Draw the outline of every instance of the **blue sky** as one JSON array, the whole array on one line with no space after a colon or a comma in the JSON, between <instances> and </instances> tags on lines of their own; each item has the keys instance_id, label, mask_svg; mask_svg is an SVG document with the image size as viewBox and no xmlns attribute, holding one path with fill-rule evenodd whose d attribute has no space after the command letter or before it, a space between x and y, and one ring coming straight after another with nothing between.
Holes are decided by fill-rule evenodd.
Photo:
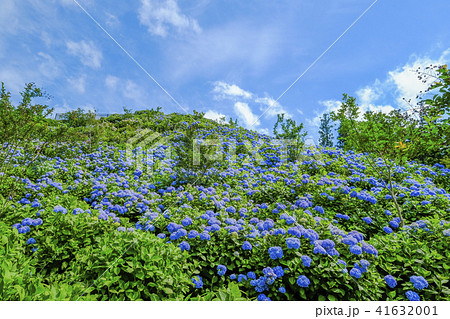
<instances>
[{"instance_id":1,"label":"blue sky","mask_svg":"<svg viewBox=\"0 0 450 319\"><path fill-rule=\"evenodd\" d=\"M161 107L165 113L203 111L211 118L223 116L237 118L240 125L264 133L271 133L278 113L284 113L305 125L313 140L317 140L319 116L338 107L343 92L355 96L363 109L388 111L394 108L407 107L402 98L413 98L424 86L412 71L419 66L447 63L450 58L450 24L448 20L449 0L422 1L418 0L380 0L289 90L276 102L279 97L375 0L328 0L314 1L292 0L281 1L203 0L136 0L130 1L76 0L174 99L176 103L72 0L2 0L0 7L0 78L16 98L26 82L34 82L54 97L47 103L60 113L75 108L95 109L101 113L121 113L124 106L133 110Z\"/></svg>"}]
</instances>

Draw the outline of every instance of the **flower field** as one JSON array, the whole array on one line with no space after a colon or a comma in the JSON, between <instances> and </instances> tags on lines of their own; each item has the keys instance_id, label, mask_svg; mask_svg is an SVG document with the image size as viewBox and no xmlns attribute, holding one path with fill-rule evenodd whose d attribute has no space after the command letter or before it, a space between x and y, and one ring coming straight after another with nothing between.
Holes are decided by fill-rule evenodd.
<instances>
[{"instance_id":1,"label":"flower field","mask_svg":"<svg viewBox=\"0 0 450 319\"><path fill-rule=\"evenodd\" d=\"M304 148L299 161L294 163L283 160L283 150L268 137L253 132L200 120L194 123L181 121L161 135L168 137L163 145L135 148L128 154L123 144L103 140L97 149L88 151L84 143L62 145L63 155L42 157L24 176L11 177L21 190L5 209L5 214L0 220L0 295L3 300L450 300L450 170L441 165L428 166L413 162L394 167L393 186L399 193L397 200L403 211L404 227L398 217L385 181L377 178L365 155L329 148ZM197 138L218 138L222 160L200 172L175 169L180 159L173 156L173 150L180 147L181 139L190 128L195 128ZM18 170L27 160L27 154L18 150L13 158ZM151 121L154 131L170 117L160 115ZM118 136L131 132L110 130Z\"/></svg>"}]
</instances>

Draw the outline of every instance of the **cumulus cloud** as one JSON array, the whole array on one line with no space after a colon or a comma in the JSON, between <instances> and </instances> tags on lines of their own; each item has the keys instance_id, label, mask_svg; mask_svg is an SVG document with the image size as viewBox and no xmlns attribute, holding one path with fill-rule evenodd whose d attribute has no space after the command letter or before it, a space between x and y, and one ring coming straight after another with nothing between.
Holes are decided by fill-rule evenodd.
<instances>
[{"instance_id":1,"label":"cumulus cloud","mask_svg":"<svg viewBox=\"0 0 450 319\"><path fill-rule=\"evenodd\" d=\"M213 110L209 110L204 114L204 118L210 119L222 124L226 123L226 121L223 121L223 118L227 119L226 118L226 116L224 114L217 112Z\"/></svg>"},{"instance_id":2,"label":"cumulus cloud","mask_svg":"<svg viewBox=\"0 0 450 319\"><path fill-rule=\"evenodd\" d=\"M217 81L213 84L215 85L213 91L215 94L216 92L215 98L217 99L242 97L243 98L248 99L252 97L252 93L249 92L242 89L238 86L234 84L229 84L222 81Z\"/></svg>"},{"instance_id":3,"label":"cumulus cloud","mask_svg":"<svg viewBox=\"0 0 450 319\"><path fill-rule=\"evenodd\" d=\"M120 23L118 18L114 15L108 12L105 13L106 17L106 24L110 27L115 27L119 25Z\"/></svg>"},{"instance_id":4,"label":"cumulus cloud","mask_svg":"<svg viewBox=\"0 0 450 319\"><path fill-rule=\"evenodd\" d=\"M181 13L181 11L176 0L141 0L141 4L138 15L139 20L142 25L146 26L151 34L157 35L162 37L166 37L169 31L169 29L174 28L179 32L184 31L192 31L196 33L201 32L201 28L196 20Z\"/></svg>"},{"instance_id":5,"label":"cumulus cloud","mask_svg":"<svg viewBox=\"0 0 450 319\"><path fill-rule=\"evenodd\" d=\"M286 110L284 108L279 102L274 99L270 97L265 97L263 98L257 98L256 97L255 102L260 104L260 110L265 117L269 117L270 118L275 117L279 114L280 114L284 113L286 118L292 118L292 114L291 114Z\"/></svg>"},{"instance_id":6,"label":"cumulus cloud","mask_svg":"<svg viewBox=\"0 0 450 319\"><path fill-rule=\"evenodd\" d=\"M143 106L148 102L146 90L143 87L132 80L128 79L122 79L118 77L111 75L106 75L104 83L105 87L110 90L110 95L114 96L118 94L127 99L132 101L134 105L138 107ZM130 103L127 100L126 103Z\"/></svg>"},{"instance_id":7,"label":"cumulus cloud","mask_svg":"<svg viewBox=\"0 0 450 319\"><path fill-rule=\"evenodd\" d=\"M78 91L79 93L83 94L85 93L86 85L86 76L84 73L83 75L79 77L75 77L69 78L67 80L71 87Z\"/></svg>"},{"instance_id":8,"label":"cumulus cloud","mask_svg":"<svg viewBox=\"0 0 450 319\"><path fill-rule=\"evenodd\" d=\"M384 80L376 79L373 83L362 88L356 91L354 95L361 110L361 115L367 111L388 113L393 110L399 108L404 110L410 108L410 105L415 105L417 101L416 97L420 91L425 91L433 81L433 79L425 83L419 80L415 71L420 67L423 71L428 65L441 65L447 63L450 57L450 48L443 52L439 58L435 59L427 57L420 57L413 55L409 62L389 72ZM342 101L334 100L318 101L325 109L321 112L317 112L315 117L308 120L309 124L318 127L320 124L320 117L325 113L336 111L339 107ZM395 107L387 103L383 103L383 99L394 96ZM404 99L412 101L408 105Z\"/></svg>"},{"instance_id":9,"label":"cumulus cloud","mask_svg":"<svg viewBox=\"0 0 450 319\"><path fill-rule=\"evenodd\" d=\"M41 52L38 53L38 54L40 62L39 67L38 65L39 72L43 75L48 78L52 78L52 79L56 77L60 74L60 69L58 64L53 58L53 57L48 54Z\"/></svg>"},{"instance_id":10,"label":"cumulus cloud","mask_svg":"<svg viewBox=\"0 0 450 319\"><path fill-rule=\"evenodd\" d=\"M421 57L417 58L412 62L400 67L393 71L389 72L387 83L391 85L395 88L395 92L397 96L397 103L401 105L406 103L402 99L410 100L413 105L417 102L416 95L428 88L433 81L433 79L425 83L418 79L417 74L413 71L420 67L424 72L425 67L431 64L436 65L440 65L446 63L450 56L450 49L447 49L441 56L439 59L431 59L427 57Z\"/></svg>"},{"instance_id":11,"label":"cumulus cloud","mask_svg":"<svg viewBox=\"0 0 450 319\"><path fill-rule=\"evenodd\" d=\"M135 103L140 104L144 104L145 102L145 94L144 89L133 81L131 80L127 80L124 85L123 92L124 97L128 98L134 101Z\"/></svg>"},{"instance_id":12,"label":"cumulus cloud","mask_svg":"<svg viewBox=\"0 0 450 319\"><path fill-rule=\"evenodd\" d=\"M101 62L103 57L102 53L96 46L93 41L87 42L83 40L79 42L69 41L66 42L66 46L69 54L76 56L79 58L83 65L90 67L94 69L97 69L101 67Z\"/></svg>"},{"instance_id":13,"label":"cumulus cloud","mask_svg":"<svg viewBox=\"0 0 450 319\"><path fill-rule=\"evenodd\" d=\"M243 121L245 126L249 128L249 127L256 126L260 125L260 122L258 118L252 111L247 103L240 102L236 102L234 105L234 110L237 115L238 115L239 119Z\"/></svg>"},{"instance_id":14,"label":"cumulus cloud","mask_svg":"<svg viewBox=\"0 0 450 319\"><path fill-rule=\"evenodd\" d=\"M221 81L214 82L214 87L212 91L216 100L227 99L232 100L234 104L234 110L239 119L244 122L244 126L248 128L255 128L260 125L259 118L263 116L266 119L275 117L279 114L284 113L288 119L293 117L278 101L267 95L264 97L260 97L256 94L245 90L234 84L231 84ZM261 114L255 115L248 104L259 107L258 108ZM263 128L259 128L259 131L262 132Z\"/></svg>"},{"instance_id":15,"label":"cumulus cloud","mask_svg":"<svg viewBox=\"0 0 450 319\"><path fill-rule=\"evenodd\" d=\"M119 78L111 75L107 75L107 77L105 79L105 86L110 89L116 89L118 84L120 80Z\"/></svg>"}]
</instances>

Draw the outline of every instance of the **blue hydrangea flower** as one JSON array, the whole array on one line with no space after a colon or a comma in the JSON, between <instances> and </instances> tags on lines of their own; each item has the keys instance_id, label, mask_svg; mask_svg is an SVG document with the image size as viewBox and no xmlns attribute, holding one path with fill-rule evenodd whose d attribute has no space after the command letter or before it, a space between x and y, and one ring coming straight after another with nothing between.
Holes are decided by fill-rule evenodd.
<instances>
[{"instance_id":1,"label":"blue hydrangea flower","mask_svg":"<svg viewBox=\"0 0 450 319\"><path fill-rule=\"evenodd\" d=\"M161 239L162 239L166 238L166 234L162 233L160 233L156 236Z\"/></svg>"},{"instance_id":2,"label":"blue hydrangea flower","mask_svg":"<svg viewBox=\"0 0 450 319\"><path fill-rule=\"evenodd\" d=\"M428 287L428 283L424 277L420 276L412 276L411 275L410 280L413 284L416 289L421 290Z\"/></svg>"},{"instance_id":3,"label":"blue hydrangea flower","mask_svg":"<svg viewBox=\"0 0 450 319\"><path fill-rule=\"evenodd\" d=\"M350 275L355 278L358 279L361 277L361 273L360 270L359 270L355 268L354 268L350 270Z\"/></svg>"},{"instance_id":4,"label":"blue hydrangea flower","mask_svg":"<svg viewBox=\"0 0 450 319\"><path fill-rule=\"evenodd\" d=\"M312 260L309 256L308 256L305 255L301 257L302 262L305 267L310 267Z\"/></svg>"},{"instance_id":5,"label":"blue hydrangea flower","mask_svg":"<svg viewBox=\"0 0 450 319\"><path fill-rule=\"evenodd\" d=\"M188 242L186 241L181 242L179 245L179 249L180 247L181 251L187 250L188 251L190 250L190 246Z\"/></svg>"},{"instance_id":6,"label":"blue hydrangea flower","mask_svg":"<svg viewBox=\"0 0 450 319\"><path fill-rule=\"evenodd\" d=\"M252 250L252 246L248 241L244 241L243 246L242 244L242 249L245 250Z\"/></svg>"},{"instance_id":7,"label":"blue hydrangea flower","mask_svg":"<svg viewBox=\"0 0 450 319\"><path fill-rule=\"evenodd\" d=\"M373 222L372 218L368 217L364 217L363 220L365 223L370 224Z\"/></svg>"},{"instance_id":8,"label":"blue hydrangea flower","mask_svg":"<svg viewBox=\"0 0 450 319\"><path fill-rule=\"evenodd\" d=\"M302 275L298 277L297 281L297 285L301 287L304 287L305 288L309 286L310 282L310 281L306 276Z\"/></svg>"},{"instance_id":9,"label":"blue hydrangea flower","mask_svg":"<svg viewBox=\"0 0 450 319\"><path fill-rule=\"evenodd\" d=\"M358 255L362 254L362 249L361 247L357 245L352 245L354 246L350 246L350 252L354 254Z\"/></svg>"},{"instance_id":10,"label":"blue hydrangea flower","mask_svg":"<svg viewBox=\"0 0 450 319\"><path fill-rule=\"evenodd\" d=\"M327 251L320 245L315 245L314 250L313 248L313 253L316 254L322 254L326 255L327 253Z\"/></svg>"},{"instance_id":11,"label":"blue hydrangea flower","mask_svg":"<svg viewBox=\"0 0 450 319\"><path fill-rule=\"evenodd\" d=\"M321 246L325 248L327 250L333 249L335 246L335 245L334 241L329 239L326 239L322 241Z\"/></svg>"},{"instance_id":12,"label":"blue hydrangea flower","mask_svg":"<svg viewBox=\"0 0 450 319\"><path fill-rule=\"evenodd\" d=\"M210 234L209 234L206 232L202 232L201 234L200 232L199 238L200 236L200 240L204 240L209 241L211 238Z\"/></svg>"},{"instance_id":13,"label":"blue hydrangea flower","mask_svg":"<svg viewBox=\"0 0 450 319\"><path fill-rule=\"evenodd\" d=\"M227 271L227 267L223 265L218 265L217 268L217 272L219 276L221 276L225 275L226 271Z\"/></svg>"},{"instance_id":14,"label":"blue hydrangea flower","mask_svg":"<svg viewBox=\"0 0 450 319\"><path fill-rule=\"evenodd\" d=\"M186 217L186 218L182 220L182 225L186 227L192 224L192 219L190 217Z\"/></svg>"},{"instance_id":15,"label":"blue hydrangea flower","mask_svg":"<svg viewBox=\"0 0 450 319\"><path fill-rule=\"evenodd\" d=\"M235 280L237 276L235 275L237 274L231 274L230 277L231 280Z\"/></svg>"},{"instance_id":16,"label":"blue hydrangea flower","mask_svg":"<svg viewBox=\"0 0 450 319\"><path fill-rule=\"evenodd\" d=\"M450 229L446 229L443 231L443 235L446 236L450 236Z\"/></svg>"},{"instance_id":17,"label":"blue hydrangea flower","mask_svg":"<svg viewBox=\"0 0 450 319\"><path fill-rule=\"evenodd\" d=\"M229 206L231 207L226 208L226 212L234 214L236 211L236 210L233 206Z\"/></svg>"},{"instance_id":18,"label":"blue hydrangea flower","mask_svg":"<svg viewBox=\"0 0 450 319\"><path fill-rule=\"evenodd\" d=\"M284 276L284 271L282 267L281 266L277 266L273 268L273 271L277 277L278 278L280 278Z\"/></svg>"},{"instance_id":19,"label":"blue hydrangea flower","mask_svg":"<svg viewBox=\"0 0 450 319\"><path fill-rule=\"evenodd\" d=\"M393 220L392 219L389 223L389 225L393 228L397 229L399 227L399 223L397 221Z\"/></svg>"},{"instance_id":20,"label":"blue hydrangea flower","mask_svg":"<svg viewBox=\"0 0 450 319\"><path fill-rule=\"evenodd\" d=\"M370 266L370 262L364 259L360 260L360 263L363 268L366 269Z\"/></svg>"},{"instance_id":21,"label":"blue hydrangea flower","mask_svg":"<svg viewBox=\"0 0 450 319\"><path fill-rule=\"evenodd\" d=\"M270 247L268 250L269 254L271 259L275 260L277 259L281 259L283 256L283 252L281 247L276 246L274 247Z\"/></svg>"},{"instance_id":22,"label":"blue hydrangea flower","mask_svg":"<svg viewBox=\"0 0 450 319\"><path fill-rule=\"evenodd\" d=\"M34 238L30 238L27 240L27 244L29 245L36 244L36 240Z\"/></svg>"},{"instance_id":23,"label":"blue hydrangea flower","mask_svg":"<svg viewBox=\"0 0 450 319\"><path fill-rule=\"evenodd\" d=\"M195 276L197 277L193 277L192 280L193 284L196 289L199 289L203 287L203 282L201 277L199 276Z\"/></svg>"},{"instance_id":24,"label":"blue hydrangea flower","mask_svg":"<svg viewBox=\"0 0 450 319\"><path fill-rule=\"evenodd\" d=\"M320 214L324 214L324 210L323 207L319 206L315 206L314 209L316 211L320 213Z\"/></svg>"},{"instance_id":25,"label":"blue hydrangea flower","mask_svg":"<svg viewBox=\"0 0 450 319\"><path fill-rule=\"evenodd\" d=\"M392 288L396 287L397 283L395 279L392 275L386 275L384 278L385 281L390 288Z\"/></svg>"},{"instance_id":26,"label":"blue hydrangea flower","mask_svg":"<svg viewBox=\"0 0 450 319\"><path fill-rule=\"evenodd\" d=\"M238 282L240 283L241 281L245 281L247 280L247 276L243 274L239 274L238 277Z\"/></svg>"},{"instance_id":27,"label":"blue hydrangea flower","mask_svg":"<svg viewBox=\"0 0 450 319\"><path fill-rule=\"evenodd\" d=\"M59 205L57 206L55 206L53 212L55 213L60 212L64 214L67 214L67 209L66 209L63 207Z\"/></svg>"},{"instance_id":28,"label":"blue hydrangea flower","mask_svg":"<svg viewBox=\"0 0 450 319\"><path fill-rule=\"evenodd\" d=\"M405 293L407 298L408 298L409 301L420 301L420 297L417 293L410 290Z\"/></svg>"},{"instance_id":29,"label":"blue hydrangea flower","mask_svg":"<svg viewBox=\"0 0 450 319\"><path fill-rule=\"evenodd\" d=\"M384 231L388 234L392 233L393 231L390 227L386 226L384 228L383 226L383 231Z\"/></svg>"},{"instance_id":30,"label":"blue hydrangea flower","mask_svg":"<svg viewBox=\"0 0 450 319\"><path fill-rule=\"evenodd\" d=\"M283 294L286 293L286 289L284 287L280 287L279 290L279 292Z\"/></svg>"},{"instance_id":31,"label":"blue hydrangea flower","mask_svg":"<svg viewBox=\"0 0 450 319\"><path fill-rule=\"evenodd\" d=\"M345 237L340 241L344 244L352 246L357 244L358 242L358 240L352 236L347 236Z\"/></svg>"},{"instance_id":32,"label":"blue hydrangea flower","mask_svg":"<svg viewBox=\"0 0 450 319\"><path fill-rule=\"evenodd\" d=\"M255 280L256 278L256 276L254 272L248 272L247 275L248 278Z\"/></svg>"},{"instance_id":33,"label":"blue hydrangea flower","mask_svg":"<svg viewBox=\"0 0 450 319\"><path fill-rule=\"evenodd\" d=\"M301 241L297 238L292 237L288 237L286 240L286 242L288 249L299 249L301 245L300 242Z\"/></svg>"},{"instance_id":34,"label":"blue hydrangea flower","mask_svg":"<svg viewBox=\"0 0 450 319\"><path fill-rule=\"evenodd\" d=\"M191 239L195 238L200 235L199 234L196 230L195 230L191 230L188 235L188 238Z\"/></svg>"},{"instance_id":35,"label":"blue hydrangea flower","mask_svg":"<svg viewBox=\"0 0 450 319\"><path fill-rule=\"evenodd\" d=\"M260 301L271 301L271 299L264 294L260 294L259 296L258 294L257 300Z\"/></svg>"},{"instance_id":36,"label":"blue hydrangea flower","mask_svg":"<svg viewBox=\"0 0 450 319\"><path fill-rule=\"evenodd\" d=\"M32 224L33 226L37 226L43 224L43 220L40 218L36 218L38 219L34 219L32 222Z\"/></svg>"}]
</instances>

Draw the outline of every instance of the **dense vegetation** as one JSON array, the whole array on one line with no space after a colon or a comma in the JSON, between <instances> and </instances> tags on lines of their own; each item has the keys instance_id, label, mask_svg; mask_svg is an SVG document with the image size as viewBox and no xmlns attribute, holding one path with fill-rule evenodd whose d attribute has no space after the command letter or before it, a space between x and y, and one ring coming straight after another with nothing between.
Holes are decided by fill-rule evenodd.
<instances>
[{"instance_id":1,"label":"dense vegetation","mask_svg":"<svg viewBox=\"0 0 450 319\"><path fill-rule=\"evenodd\" d=\"M305 147L303 125L279 115L274 131L276 139L237 127L236 121L221 125L196 112L192 115L164 114L158 109L117 114L101 119L80 110L70 112L60 121L49 119L47 106L31 105L31 99L45 96L30 83L22 93L23 101L17 106L11 105L9 93L3 88L1 99L2 124L3 143L1 152L0 221L0 299L6 300L360 300L450 300L449 280L450 276L450 171L448 159L449 72L445 67L436 70L438 79L433 88L441 91L423 103L420 110L423 121L395 112L389 115L368 113L361 119L355 99L345 95L341 109L330 116L339 122L339 135L343 148ZM320 129L329 134L330 117L326 116ZM328 135L321 140L327 147L333 138Z\"/></svg>"}]
</instances>

